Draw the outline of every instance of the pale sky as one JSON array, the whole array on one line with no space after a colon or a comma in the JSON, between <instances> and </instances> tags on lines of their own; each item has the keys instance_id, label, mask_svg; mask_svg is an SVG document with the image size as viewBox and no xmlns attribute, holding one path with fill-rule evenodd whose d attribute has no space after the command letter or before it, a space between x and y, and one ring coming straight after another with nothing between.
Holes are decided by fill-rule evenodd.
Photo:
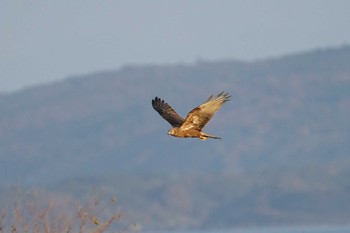
<instances>
[{"instance_id":1,"label":"pale sky","mask_svg":"<svg viewBox=\"0 0 350 233\"><path fill-rule=\"evenodd\" d=\"M162 64L193 63L198 60L235 59L248 60L264 58L319 48L335 47L350 43L350 0L344 0L212 0L149 0L145 1L127 0L82 0L78 1L68 0L51 1L45 0L1 0L0 8L0 92L7 92L42 83L46 83L76 75L81 75L104 70L115 70L127 64Z\"/></svg>"}]
</instances>

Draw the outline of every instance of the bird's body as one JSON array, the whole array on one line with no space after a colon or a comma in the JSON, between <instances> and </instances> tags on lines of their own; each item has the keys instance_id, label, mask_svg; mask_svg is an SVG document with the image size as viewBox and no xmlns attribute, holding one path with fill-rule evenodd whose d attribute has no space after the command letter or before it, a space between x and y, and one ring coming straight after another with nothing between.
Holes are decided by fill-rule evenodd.
<instances>
[{"instance_id":1,"label":"bird's body","mask_svg":"<svg viewBox=\"0 0 350 233\"><path fill-rule=\"evenodd\" d=\"M221 107L224 103L230 100L230 97L228 93L222 92L215 97L211 96L202 104L190 111L185 119L178 115L174 109L170 105L160 98L156 97L152 101L152 105L155 110L166 120L171 124L173 128L168 131L168 134L175 137L184 138L198 138L202 140L206 140L208 138L221 139L218 137L202 132L202 130L204 127L213 116Z\"/></svg>"},{"instance_id":2,"label":"bird's body","mask_svg":"<svg viewBox=\"0 0 350 233\"><path fill-rule=\"evenodd\" d=\"M207 134L195 129L181 130L181 127L174 127L168 131L168 134L175 137L185 138L189 137L194 138L200 138L201 140L205 140L208 138L221 139L221 138L216 136Z\"/></svg>"}]
</instances>

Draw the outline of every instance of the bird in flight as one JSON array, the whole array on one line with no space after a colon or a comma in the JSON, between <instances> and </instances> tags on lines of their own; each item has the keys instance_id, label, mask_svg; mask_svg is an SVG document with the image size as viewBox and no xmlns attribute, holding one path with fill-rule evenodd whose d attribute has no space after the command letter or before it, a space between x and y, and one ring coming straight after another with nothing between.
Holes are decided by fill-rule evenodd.
<instances>
[{"instance_id":1,"label":"bird in flight","mask_svg":"<svg viewBox=\"0 0 350 233\"><path fill-rule=\"evenodd\" d=\"M152 106L165 120L169 122L172 127L168 132L168 134L175 137L184 138L190 137L193 138L198 138L202 140L206 140L207 138L220 139L220 137L214 136L201 131L213 116L221 107L225 102L229 101L231 96L228 93L222 92L215 97L211 96L202 104L190 111L185 119L184 119L179 115L176 112L170 105L160 98L156 97L152 101Z\"/></svg>"}]
</instances>

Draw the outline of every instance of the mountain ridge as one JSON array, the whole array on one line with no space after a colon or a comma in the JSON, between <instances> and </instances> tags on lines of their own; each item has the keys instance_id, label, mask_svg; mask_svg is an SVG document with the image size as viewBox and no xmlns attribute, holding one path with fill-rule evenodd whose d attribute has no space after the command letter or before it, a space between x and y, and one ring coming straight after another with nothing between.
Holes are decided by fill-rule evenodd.
<instances>
[{"instance_id":1,"label":"mountain ridge","mask_svg":"<svg viewBox=\"0 0 350 233\"><path fill-rule=\"evenodd\" d=\"M0 192L7 193L6 188L20 184L25 187L45 186L50 192L79 197L95 189L116 194L130 217L129 222L137 221L147 229L221 227L286 224L349 223L350 206L348 201L350 156L350 122L350 46L344 46L339 48L324 49L263 60L244 62L234 60L202 61L189 65L129 65L115 71L107 71L78 76L58 82L28 88L9 94L0 94ZM202 103L211 95L223 91L232 94L231 100L220 109L206 127L205 131L224 138L220 140L179 139L166 135L170 125L156 113L150 104L155 95L165 100L183 117L192 109Z\"/></svg>"},{"instance_id":2,"label":"mountain ridge","mask_svg":"<svg viewBox=\"0 0 350 233\"><path fill-rule=\"evenodd\" d=\"M254 154L276 150L266 140L266 136L280 144L280 139L289 140L318 131L312 128L312 117L319 117L317 113L324 114L323 125L319 130L335 130L333 138L350 136L339 125L349 127L344 118L348 97L350 48L346 46L338 49L328 49L276 59L247 63L235 62L220 62L214 63L200 62L194 65L157 66L125 67L115 72L111 71L73 78L57 83L32 88L0 97L1 158L2 162L11 161L9 167L20 164L27 165L23 161L37 158L38 165L32 164L36 168L45 167L41 162L46 160L50 164L60 156L68 167L72 158L87 162L90 157L90 166L94 165L93 159L102 158L116 160L114 154L118 154L120 161L131 162L133 167L150 167L162 160L162 156L154 156L166 148L175 157L179 148L191 154L204 153L212 163L222 167L226 162L219 162L203 150L213 153L237 155L244 161L245 150L255 162ZM232 100L220 110L205 129L224 137L222 141L200 144L193 140L181 141L165 136L169 125L155 113L150 104L152 98L160 96L173 106L182 116L205 100L210 95L223 91L231 92ZM328 111L337 111L339 116L337 124L331 123L336 117ZM234 141L240 138L238 145L234 147L228 145L226 140ZM138 166L136 160L153 161ZM135 156L134 161L124 158L123 154ZM285 134L281 134L281 130L294 134L292 139ZM336 142L345 148L345 139ZM329 71L319 74L319 67ZM279 137L274 138L273 132L278 132ZM299 131L293 131L293 127L300 127ZM142 159L137 157L137 153L143 154ZM287 73L281 78L279 72ZM289 120L289 126L282 123ZM190 164L196 161L187 160ZM301 65L308 68L300 69Z\"/></svg>"}]
</instances>

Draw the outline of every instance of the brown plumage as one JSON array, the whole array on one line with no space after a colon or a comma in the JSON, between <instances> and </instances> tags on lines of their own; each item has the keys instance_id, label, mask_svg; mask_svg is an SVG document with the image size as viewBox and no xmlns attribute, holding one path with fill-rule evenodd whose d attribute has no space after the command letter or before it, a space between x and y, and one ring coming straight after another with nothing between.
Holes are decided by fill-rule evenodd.
<instances>
[{"instance_id":1,"label":"brown plumage","mask_svg":"<svg viewBox=\"0 0 350 233\"><path fill-rule=\"evenodd\" d=\"M152 105L155 110L167 121L171 124L173 128L168 131L169 135L182 138L190 137L194 138L198 138L202 140L206 140L208 138L220 139L222 138L207 134L201 131L213 116L221 107L225 102L229 101L231 96L227 93L222 92L215 97L211 96L202 104L190 111L185 119L178 115L174 109L170 105L160 98L156 97L152 101Z\"/></svg>"}]
</instances>

